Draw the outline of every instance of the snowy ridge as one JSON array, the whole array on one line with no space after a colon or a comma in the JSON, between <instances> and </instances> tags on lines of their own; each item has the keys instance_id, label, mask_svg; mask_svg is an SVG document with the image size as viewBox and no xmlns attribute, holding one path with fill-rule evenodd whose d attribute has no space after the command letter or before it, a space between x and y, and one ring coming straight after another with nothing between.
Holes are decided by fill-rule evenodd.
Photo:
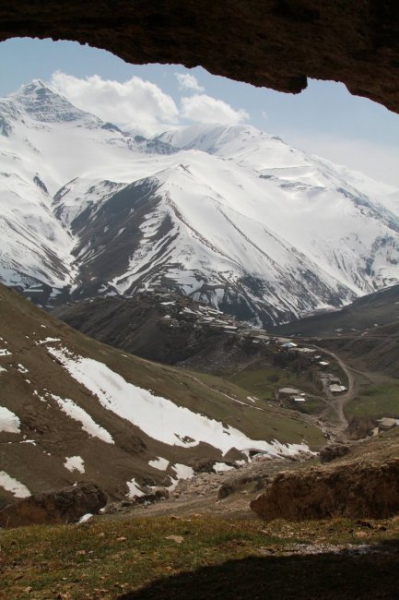
<instances>
[{"instance_id":1,"label":"snowy ridge","mask_svg":"<svg viewBox=\"0 0 399 600\"><path fill-rule=\"evenodd\" d=\"M150 140L124 131L76 108L40 81L35 81L0 102L0 133L2 137L2 172L0 176L0 281L25 288L27 294L44 304L52 302L60 291L77 299L99 294L133 294L138 290L168 286L250 322L266 324L282 322L320 308L337 307L356 297L399 281L399 210L398 191L367 177L287 146L281 139L245 125L231 127L208 125L175 128ZM41 297L36 286L45 285L47 292Z\"/></svg>"}]
</instances>

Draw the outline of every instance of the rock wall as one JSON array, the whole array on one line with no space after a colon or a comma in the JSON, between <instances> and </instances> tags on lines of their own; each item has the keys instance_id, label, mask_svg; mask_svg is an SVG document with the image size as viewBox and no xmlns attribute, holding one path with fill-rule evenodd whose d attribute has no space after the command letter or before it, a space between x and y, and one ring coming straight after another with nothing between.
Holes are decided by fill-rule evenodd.
<instances>
[{"instance_id":1,"label":"rock wall","mask_svg":"<svg viewBox=\"0 0 399 600\"><path fill-rule=\"evenodd\" d=\"M131 63L180 63L188 67L201 65L211 73L285 92L298 93L307 86L307 77L344 82L351 93L368 97L399 113L399 3L395 0L336 0L332 2L313 0L231 0L225 2L186 0L158 0L152 3L145 0L51 0L20 0L16 3L0 0L0 40L15 37L33 37L72 40L110 51Z\"/></svg>"},{"instance_id":2,"label":"rock wall","mask_svg":"<svg viewBox=\"0 0 399 600\"><path fill-rule=\"evenodd\" d=\"M314 467L302 472L283 472L276 477L268 491L251 502L251 509L260 517L265 520L281 518L295 521L336 517L359 518L386 518L399 514L399 459L393 459L382 463L365 463L361 462L344 464L334 467Z\"/></svg>"}]
</instances>

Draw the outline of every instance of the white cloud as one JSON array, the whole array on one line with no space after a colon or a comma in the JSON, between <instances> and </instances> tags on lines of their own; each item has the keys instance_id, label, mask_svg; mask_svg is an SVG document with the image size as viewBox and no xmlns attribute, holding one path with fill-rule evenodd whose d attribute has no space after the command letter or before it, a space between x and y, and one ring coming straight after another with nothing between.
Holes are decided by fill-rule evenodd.
<instances>
[{"instance_id":1,"label":"white cloud","mask_svg":"<svg viewBox=\"0 0 399 600\"><path fill-rule=\"evenodd\" d=\"M102 119L127 128L140 130L143 134L152 135L158 133L165 126L169 127L179 123L179 117L200 123L215 123L225 125L233 125L246 121L249 117L248 113L243 109L236 110L226 102L197 92L203 90L194 76L188 73L179 73L175 74L181 88L195 93L191 96L181 98L181 111L179 116L179 111L172 97L165 93L155 84L135 76L122 83L117 81L104 79L98 75L93 75L83 79L58 71L52 75L50 85L77 107L96 115Z\"/></svg>"},{"instance_id":2,"label":"white cloud","mask_svg":"<svg viewBox=\"0 0 399 600\"><path fill-rule=\"evenodd\" d=\"M152 130L160 123L176 123L178 118L178 110L173 99L162 91L157 85L136 76L122 83L111 80L104 80L100 76L95 75L82 79L57 71L52 75L51 86L64 96L77 107L95 114L102 119L116 124L141 128L143 131Z\"/></svg>"},{"instance_id":3,"label":"white cloud","mask_svg":"<svg viewBox=\"0 0 399 600\"><path fill-rule=\"evenodd\" d=\"M187 90L195 92L203 92L205 87L200 86L195 76L188 73L174 73L179 83L179 89L183 90Z\"/></svg>"},{"instance_id":4,"label":"white cloud","mask_svg":"<svg viewBox=\"0 0 399 600\"><path fill-rule=\"evenodd\" d=\"M186 119L201 123L214 123L230 125L236 125L248 119L249 117L248 113L243 109L236 110L224 101L214 98L204 94L198 94L188 97L183 97L181 101L181 116Z\"/></svg>"},{"instance_id":5,"label":"white cloud","mask_svg":"<svg viewBox=\"0 0 399 600\"><path fill-rule=\"evenodd\" d=\"M354 139L336 135L322 134L307 135L301 133L285 131L280 134L286 142L307 152L315 154L328 159L339 165L345 165L352 169L360 171L372 178L389 184L399 188L399 148L388 143L385 144L362 139Z\"/></svg>"}]
</instances>

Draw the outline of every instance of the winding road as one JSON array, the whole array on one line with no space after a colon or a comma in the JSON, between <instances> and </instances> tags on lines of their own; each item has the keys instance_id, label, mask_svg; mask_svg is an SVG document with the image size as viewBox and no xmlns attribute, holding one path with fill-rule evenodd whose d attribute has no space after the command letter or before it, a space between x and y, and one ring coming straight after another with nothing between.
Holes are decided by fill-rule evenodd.
<instances>
[{"instance_id":1,"label":"winding road","mask_svg":"<svg viewBox=\"0 0 399 600\"><path fill-rule=\"evenodd\" d=\"M327 386L325 390L327 397L331 402L329 408L333 407L337 414L339 422L338 425L338 429L340 434L349 426L344 411L345 404L356 396L358 392L358 384L351 368L347 366L341 358L335 353L318 346L314 345L312 346L325 355L328 355L336 361L345 375L348 383L347 390L344 394L340 394L339 396L334 396L329 390Z\"/></svg>"}]
</instances>

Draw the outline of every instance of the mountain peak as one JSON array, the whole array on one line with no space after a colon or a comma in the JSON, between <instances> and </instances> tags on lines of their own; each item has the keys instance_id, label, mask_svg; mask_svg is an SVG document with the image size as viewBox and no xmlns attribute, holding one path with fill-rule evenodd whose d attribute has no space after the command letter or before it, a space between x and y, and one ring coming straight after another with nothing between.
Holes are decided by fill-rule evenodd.
<instances>
[{"instance_id":1,"label":"mountain peak","mask_svg":"<svg viewBox=\"0 0 399 600\"><path fill-rule=\"evenodd\" d=\"M158 139L168 143L177 148L182 149L194 149L201 150L210 154L217 154L221 155L230 151L236 151L244 147L246 153L252 147L258 151L261 144L283 144L281 139L273 135L263 132L248 124L235 124L229 125L212 123L210 124L196 124L167 131L158 136Z\"/></svg>"},{"instance_id":2,"label":"mountain peak","mask_svg":"<svg viewBox=\"0 0 399 600\"><path fill-rule=\"evenodd\" d=\"M63 96L40 79L36 79L31 82L23 86L15 93L10 98L27 112L34 120L41 122L66 122L87 120L94 121L92 120L100 121L95 117L77 108L73 105Z\"/></svg>"},{"instance_id":3,"label":"mountain peak","mask_svg":"<svg viewBox=\"0 0 399 600\"><path fill-rule=\"evenodd\" d=\"M26 84L22 86L21 91L24 95L29 95L36 92L41 89L47 89L50 91L48 87L41 79L34 79L28 84Z\"/></svg>"},{"instance_id":4,"label":"mountain peak","mask_svg":"<svg viewBox=\"0 0 399 600\"><path fill-rule=\"evenodd\" d=\"M40 79L35 79L31 81L31 82L20 87L15 93L11 94L11 98L18 101L26 104L27 103L39 100L43 101L44 98L48 98L53 97L53 98L62 97L48 85ZM66 103L68 101L65 99Z\"/></svg>"}]
</instances>

